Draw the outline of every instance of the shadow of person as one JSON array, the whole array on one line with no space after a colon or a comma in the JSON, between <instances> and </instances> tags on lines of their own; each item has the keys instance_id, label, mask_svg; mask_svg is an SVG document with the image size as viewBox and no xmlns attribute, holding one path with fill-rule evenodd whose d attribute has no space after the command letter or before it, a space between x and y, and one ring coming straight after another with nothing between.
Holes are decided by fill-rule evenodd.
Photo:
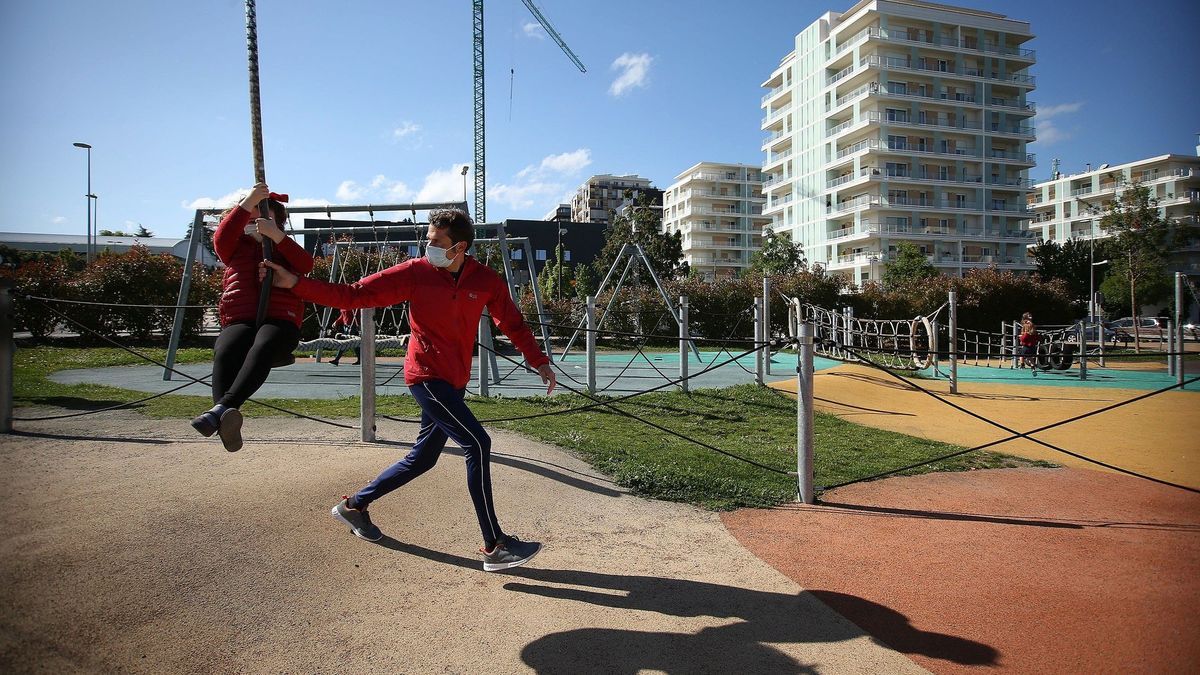
<instances>
[{"instance_id":1,"label":"shadow of person","mask_svg":"<svg viewBox=\"0 0 1200 675\"><path fill-rule=\"evenodd\" d=\"M540 673L633 673L646 669L674 672L763 672L802 673L816 672L771 645L838 642L858 638L866 630L877 640L897 650L967 665L995 664L999 653L991 646L955 636L915 629L902 613L862 598L826 591L779 593L706 582L639 575L620 575L586 571L519 567L499 573L513 578L502 586L507 590L566 602L579 602L605 608L646 612L679 618L706 617L732 620L724 625L707 627L695 634L603 628L575 629L543 636L525 646L521 655L526 664ZM432 550L384 536L379 545L440 563L478 570L482 564L478 560ZM857 623L857 616L871 625L857 627L829 610L830 606Z\"/></svg>"}]
</instances>

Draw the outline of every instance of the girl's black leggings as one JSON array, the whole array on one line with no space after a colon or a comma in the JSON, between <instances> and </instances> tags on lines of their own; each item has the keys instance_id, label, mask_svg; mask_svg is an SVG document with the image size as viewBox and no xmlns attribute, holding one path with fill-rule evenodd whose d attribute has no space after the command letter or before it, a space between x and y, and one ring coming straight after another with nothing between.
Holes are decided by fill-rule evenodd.
<instances>
[{"instance_id":1,"label":"girl's black leggings","mask_svg":"<svg viewBox=\"0 0 1200 675\"><path fill-rule=\"evenodd\" d=\"M223 328L216 341L214 348L214 367L212 379L212 394L214 402L233 408L240 408L265 382L274 363L283 356L292 352L299 342L300 330L292 321L267 319L261 327L256 330L253 322L231 323Z\"/></svg>"}]
</instances>

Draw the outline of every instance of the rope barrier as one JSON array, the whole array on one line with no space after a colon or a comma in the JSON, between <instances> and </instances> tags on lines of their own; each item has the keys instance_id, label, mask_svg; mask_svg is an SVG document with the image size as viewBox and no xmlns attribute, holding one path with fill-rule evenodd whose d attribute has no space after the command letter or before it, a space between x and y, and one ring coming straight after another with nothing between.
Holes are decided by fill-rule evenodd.
<instances>
[{"instance_id":1,"label":"rope barrier","mask_svg":"<svg viewBox=\"0 0 1200 675\"><path fill-rule=\"evenodd\" d=\"M13 417L13 421L38 421L63 419L83 416L116 410L144 403L192 386L196 382L188 382L184 384L166 391L139 399L134 401L123 403L98 409L66 414L37 417ZM204 377L211 377L211 371L210 374Z\"/></svg>"},{"instance_id":2,"label":"rope barrier","mask_svg":"<svg viewBox=\"0 0 1200 675\"><path fill-rule=\"evenodd\" d=\"M152 358L122 344L100 333L69 316L60 312L52 307L47 303L42 303L47 309L64 319L74 324L85 331L139 358L159 367L186 378L196 383L211 387L211 383L170 367ZM254 399L250 397L249 402L300 418L336 427L348 429L357 429L357 426L343 424L310 416Z\"/></svg>"},{"instance_id":3,"label":"rope barrier","mask_svg":"<svg viewBox=\"0 0 1200 675\"><path fill-rule=\"evenodd\" d=\"M1047 448L1121 473L1153 482L1199 494L1200 490L1149 476L1067 450L1033 437L1032 434L1047 430L1159 394L1186 386L1188 384L1200 381L1200 377L1193 378L1181 384L1177 383L1150 393L1082 415L1026 432L1017 431L956 404L894 373L888 369L873 363L868 360L863 361L868 365L884 372L911 388L972 417L1009 433L1010 437L944 456L880 474L826 487L820 489L826 490L889 475L964 454L1012 440L1023 438ZM853 354L855 350L842 346Z\"/></svg>"},{"instance_id":4,"label":"rope barrier","mask_svg":"<svg viewBox=\"0 0 1200 675\"><path fill-rule=\"evenodd\" d=\"M114 308L121 307L139 308L160 309L216 309L218 305L168 305L146 304L119 304L104 302L99 302L57 298L53 298L31 295L21 295L25 299L41 301L42 303L53 302L67 304L74 304L94 306L101 306Z\"/></svg>"}]
</instances>

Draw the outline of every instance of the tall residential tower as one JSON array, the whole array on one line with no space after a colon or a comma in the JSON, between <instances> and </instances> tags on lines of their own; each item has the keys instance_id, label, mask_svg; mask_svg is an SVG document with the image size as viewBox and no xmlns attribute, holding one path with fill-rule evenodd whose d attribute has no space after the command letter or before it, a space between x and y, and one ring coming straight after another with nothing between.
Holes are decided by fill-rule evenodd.
<instances>
[{"instance_id":1,"label":"tall residential tower","mask_svg":"<svg viewBox=\"0 0 1200 675\"><path fill-rule=\"evenodd\" d=\"M690 267L707 280L733 276L750 265L750 258L761 246L762 229L771 220L762 215L763 197L760 167L741 164L699 162L676 176L675 182L665 190L663 201L663 228L666 233L681 232L684 256Z\"/></svg>"},{"instance_id":2,"label":"tall residential tower","mask_svg":"<svg viewBox=\"0 0 1200 675\"><path fill-rule=\"evenodd\" d=\"M1034 51L1021 46L1033 37L1028 24L998 14L911 0L862 0L844 13L827 13L796 36L794 49L762 85L769 91L762 98L767 206L763 213L772 217L771 228L786 231L803 246L808 259L857 283L880 279L886 264L902 241L916 244L942 273L960 274L973 267L1032 269L1026 260L1028 169L1035 164L1025 145L1034 140L1034 104L1026 99L1033 86Z\"/></svg>"}]
</instances>

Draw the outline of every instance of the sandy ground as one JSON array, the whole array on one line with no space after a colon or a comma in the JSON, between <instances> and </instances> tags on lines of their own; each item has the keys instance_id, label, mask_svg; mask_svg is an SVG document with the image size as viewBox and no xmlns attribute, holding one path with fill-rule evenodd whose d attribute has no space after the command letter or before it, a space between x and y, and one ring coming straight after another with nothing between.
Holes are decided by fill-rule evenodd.
<instances>
[{"instance_id":1,"label":"sandy ground","mask_svg":"<svg viewBox=\"0 0 1200 675\"><path fill-rule=\"evenodd\" d=\"M1052 445L1164 480L1200 489L1200 392L1166 392L1131 404L1037 434L1036 438ZM859 365L846 365L814 374L814 397L816 408L864 425L971 447L1012 435L952 408L923 393L917 392L877 369ZM935 391L960 406L1022 433L1148 393L1143 391L1106 388L1056 387L1030 381L1027 387L962 381L957 395L950 395L948 381L914 380L921 387ZM1077 467L1096 466L1025 439L1016 439L991 448L995 451ZM771 385L794 394L794 379Z\"/></svg>"},{"instance_id":2,"label":"sandy ground","mask_svg":"<svg viewBox=\"0 0 1200 675\"><path fill-rule=\"evenodd\" d=\"M201 439L182 420L156 421L122 411L69 420L17 423L20 434L0 438L0 523L0 670L7 672L469 672L615 673L658 672L891 673L922 672L910 659L886 647L737 544L717 515L686 506L631 498L563 451L504 433L495 433L494 478L501 521L511 532L547 542L547 549L528 566L506 573L483 573L476 555L479 533L465 488L462 461L454 451L427 475L371 507L375 521L389 535L378 546L358 540L327 514L330 506L402 454L416 429L396 425L381 432L402 442L372 445L355 442L356 432L288 419L247 419L248 445L237 454L226 454L215 440Z\"/></svg>"}]
</instances>

